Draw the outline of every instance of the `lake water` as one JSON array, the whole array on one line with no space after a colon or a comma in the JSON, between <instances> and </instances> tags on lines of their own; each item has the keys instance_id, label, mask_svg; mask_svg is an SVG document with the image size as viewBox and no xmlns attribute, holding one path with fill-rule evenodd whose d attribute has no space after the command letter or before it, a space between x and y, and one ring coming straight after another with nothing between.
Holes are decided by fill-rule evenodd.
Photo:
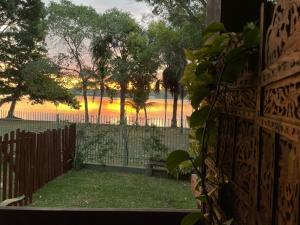
<instances>
[{"instance_id":1,"label":"lake water","mask_svg":"<svg viewBox=\"0 0 300 225\"><path fill-rule=\"evenodd\" d=\"M54 104L48 102L41 104L32 105L26 98L18 102L16 106L16 111L15 116L25 119L44 120L54 120L58 117L55 115L59 114L60 119L79 122L83 122L84 118L84 112L83 101L82 97L77 97L82 107L78 110L73 109L63 104L59 104L57 108ZM108 98L104 98L102 107L101 116L101 123L118 123L119 119L120 109L120 103L119 99L115 99L112 101ZM164 120L165 109L164 108L164 99L149 99L149 102L153 102L156 104L152 107L147 109L148 117L150 125L152 123L156 125L164 125L165 121ZM90 122L96 122L97 118L97 114L99 105L99 98L97 98L93 101L92 97L90 96L88 97L89 105ZM184 122L186 127L186 116L189 116L192 112L192 108L189 101L185 100L183 107ZM166 125L169 125L171 122L173 106L173 100L168 98L167 111L167 118ZM128 106L126 106L126 115L129 121L135 121L135 110ZM4 104L0 109L0 117L2 118L6 116L7 111L9 108L9 104ZM144 111L140 111L139 120L142 125L144 122ZM181 102L182 101L178 101L178 108L177 117L180 118ZM178 118L178 126L180 120Z\"/></svg>"}]
</instances>

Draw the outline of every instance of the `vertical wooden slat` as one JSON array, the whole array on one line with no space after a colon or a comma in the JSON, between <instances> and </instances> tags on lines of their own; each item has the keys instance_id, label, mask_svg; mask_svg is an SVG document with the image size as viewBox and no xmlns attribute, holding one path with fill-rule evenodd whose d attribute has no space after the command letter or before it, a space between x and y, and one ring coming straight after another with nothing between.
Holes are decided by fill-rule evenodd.
<instances>
[{"instance_id":1,"label":"vertical wooden slat","mask_svg":"<svg viewBox=\"0 0 300 225\"><path fill-rule=\"evenodd\" d=\"M50 173L51 169L50 156L51 158L50 149L50 131L48 130L46 134L46 144L47 142L46 148L47 153L46 157L48 158L46 158L47 164L47 176L46 183L48 183L50 179L51 175Z\"/></svg>"},{"instance_id":2,"label":"vertical wooden slat","mask_svg":"<svg viewBox=\"0 0 300 225\"><path fill-rule=\"evenodd\" d=\"M8 158L8 153L7 155L8 149L8 134L5 134L4 139L2 151L3 151L3 161L4 159L3 166L3 174L2 191L2 200L6 200L7 198L7 174Z\"/></svg>"},{"instance_id":3,"label":"vertical wooden slat","mask_svg":"<svg viewBox=\"0 0 300 225\"><path fill-rule=\"evenodd\" d=\"M68 126L65 127L66 133L66 168L65 172L69 171L70 155L70 146L69 143L70 145L69 137L70 139L70 134L69 130L70 131Z\"/></svg>"},{"instance_id":4,"label":"vertical wooden slat","mask_svg":"<svg viewBox=\"0 0 300 225\"><path fill-rule=\"evenodd\" d=\"M2 154L3 156L3 147L2 138L0 135L0 200L3 199L2 194L3 194L3 190L2 188L3 184L2 173L3 159L4 161Z\"/></svg>"},{"instance_id":5,"label":"vertical wooden slat","mask_svg":"<svg viewBox=\"0 0 300 225\"><path fill-rule=\"evenodd\" d=\"M47 176L47 169L48 167L46 159L47 159L47 149L46 147L42 147L46 144L46 132L42 134L42 143L41 147L42 159L42 168L43 168L41 172L42 186L44 186L46 182ZM44 145L43 144L44 142Z\"/></svg>"},{"instance_id":6,"label":"vertical wooden slat","mask_svg":"<svg viewBox=\"0 0 300 225\"><path fill-rule=\"evenodd\" d=\"M35 134L33 133L29 133L29 156L30 160L29 175L29 179L30 181L28 189L29 193L29 204L33 203L32 202L32 197L34 190L34 163L35 153L35 142L34 144L35 138L34 139Z\"/></svg>"},{"instance_id":7,"label":"vertical wooden slat","mask_svg":"<svg viewBox=\"0 0 300 225\"><path fill-rule=\"evenodd\" d=\"M16 132L16 136L15 141L16 139L15 147L16 145L15 154L15 169L14 186L14 196L15 198L20 196L19 191L19 182L20 162L20 130L17 130Z\"/></svg>"},{"instance_id":8,"label":"vertical wooden slat","mask_svg":"<svg viewBox=\"0 0 300 225\"><path fill-rule=\"evenodd\" d=\"M9 161L7 162L9 163L8 168L8 198L12 198L13 196L13 170L14 159L13 161L14 153L14 135L15 137L13 130L10 134L9 148L8 157Z\"/></svg>"},{"instance_id":9,"label":"vertical wooden slat","mask_svg":"<svg viewBox=\"0 0 300 225\"><path fill-rule=\"evenodd\" d=\"M59 139L60 141L59 136L59 130L55 130L55 142L56 158L56 170L55 174L57 178L60 174L60 150Z\"/></svg>"},{"instance_id":10,"label":"vertical wooden slat","mask_svg":"<svg viewBox=\"0 0 300 225\"><path fill-rule=\"evenodd\" d=\"M58 145L58 154L59 168L58 175L61 175L63 170L62 157L63 150L62 143L62 131L60 128L58 131L58 141L57 139Z\"/></svg>"},{"instance_id":11,"label":"vertical wooden slat","mask_svg":"<svg viewBox=\"0 0 300 225\"><path fill-rule=\"evenodd\" d=\"M42 181L41 177L43 168L42 165L42 155L41 148L42 134L38 134L37 137L37 151L36 149L37 155L37 182L36 182L37 184L36 189L39 189L42 185Z\"/></svg>"},{"instance_id":12,"label":"vertical wooden slat","mask_svg":"<svg viewBox=\"0 0 300 225\"><path fill-rule=\"evenodd\" d=\"M24 162L25 160L24 169L24 187L25 201L25 205L27 205L29 201L29 195L30 177L29 175L30 171L30 151L29 149L30 141L28 133L25 133L25 137L24 142L25 142L24 147L25 145L24 152Z\"/></svg>"},{"instance_id":13,"label":"vertical wooden slat","mask_svg":"<svg viewBox=\"0 0 300 225\"><path fill-rule=\"evenodd\" d=\"M33 192L37 191L38 181L38 163L37 146L37 134L33 134L33 147L32 145L33 151L33 172L32 170L33 176Z\"/></svg>"},{"instance_id":14,"label":"vertical wooden slat","mask_svg":"<svg viewBox=\"0 0 300 225\"><path fill-rule=\"evenodd\" d=\"M66 131L64 128L62 131L62 173L66 172L65 171L66 157L66 143L65 145L66 141L66 137L65 133L66 135Z\"/></svg>"},{"instance_id":15,"label":"vertical wooden slat","mask_svg":"<svg viewBox=\"0 0 300 225\"><path fill-rule=\"evenodd\" d=\"M50 170L51 168L51 175L50 180L53 180L55 177L55 152L54 137L54 131L53 129L50 133L50 139L49 137L50 143L50 153L51 165Z\"/></svg>"},{"instance_id":16,"label":"vertical wooden slat","mask_svg":"<svg viewBox=\"0 0 300 225\"><path fill-rule=\"evenodd\" d=\"M25 142L25 132L23 131L21 132L20 133L20 160L19 183L19 193L20 195L24 195L25 193L25 181L26 183L25 176L25 160L26 160L24 156L25 156L26 147ZM24 205L25 200L24 202L21 203L21 206Z\"/></svg>"}]
</instances>

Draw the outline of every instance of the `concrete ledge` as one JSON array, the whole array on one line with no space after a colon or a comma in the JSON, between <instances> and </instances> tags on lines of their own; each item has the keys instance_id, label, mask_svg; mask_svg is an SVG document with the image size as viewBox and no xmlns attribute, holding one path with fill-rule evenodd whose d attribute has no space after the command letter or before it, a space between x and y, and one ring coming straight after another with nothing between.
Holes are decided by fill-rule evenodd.
<instances>
[{"instance_id":1,"label":"concrete ledge","mask_svg":"<svg viewBox=\"0 0 300 225\"><path fill-rule=\"evenodd\" d=\"M85 163L84 166L84 168L89 169L93 169L101 171L110 172L121 172L128 173L141 174L145 174L146 169L145 168L129 167L122 166L118 166L102 165L89 163Z\"/></svg>"}]
</instances>

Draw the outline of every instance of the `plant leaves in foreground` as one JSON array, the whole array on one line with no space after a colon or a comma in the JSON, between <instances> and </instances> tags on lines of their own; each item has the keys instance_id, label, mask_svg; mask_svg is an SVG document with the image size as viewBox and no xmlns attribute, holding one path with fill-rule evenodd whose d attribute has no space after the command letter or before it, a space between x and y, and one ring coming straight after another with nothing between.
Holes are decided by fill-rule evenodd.
<instances>
[{"instance_id":1,"label":"plant leaves in foreground","mask_svg":"<svg viewBox=\"0 0 300 225\"><path fill-rule=\"evenodd\" d=\"M203 218L203 214L200 212L196 212L198 213L192 213L187 215L182 219L181 224L182 225L192 225L196 224L199 220Z\"/></svg>"},{"instance_id":2,"label":"plant leaves in foreground","mask_svg":"<svg viewBox=\"0 0 300 225\"><path fill-rule=\"evenodd\" d=\"M168 171L172 173L174 170L178 169L178 168L181 163L190 159L190 157L187 151L182 150L178 150L173 152L168 156L166 164Z\"/></svg>"}]
</instances>

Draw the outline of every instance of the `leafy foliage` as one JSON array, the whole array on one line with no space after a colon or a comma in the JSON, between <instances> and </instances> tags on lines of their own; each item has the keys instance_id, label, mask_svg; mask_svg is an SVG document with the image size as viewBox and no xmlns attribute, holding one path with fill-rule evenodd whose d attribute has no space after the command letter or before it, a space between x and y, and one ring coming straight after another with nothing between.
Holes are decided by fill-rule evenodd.
<instances>
[{"instance_id":1,"label":"leafy foliage","mask_svg":"<svg viewBox=\"0 0 300 225\"><path fill-rule=\"evenodd\" d=\"M168 157L166 165L169 172L172 173L177 170L182 163L191 159L190 156L187 151L182 150L179 150L172 152Z\"/></svg>"},{"instance_id":2,"label":"leafy foliage","mask_svg":"<svg viewBox=\"0 0 300 225\"><path fill-rule=\"evenodd\" d=\"M92 58L89 46L93 38L95 33L99 28L100 17L93 8L81 5L76 5L68 0L62 0L58 2L51 2L47 10L48 14L47 20L47 24L49 28L50 37L54 40L58 38L63 46L64 47L57 48L57 54L55 57L62 70L67 73L71 73L80 77L81 79L81 87L84 100L85 114L85 122L89 121L88 111L87 90L91 81L96 75L95 67Z\"/></svg>"},{"instance_id":3,"label":"leafy foliage","mask_svg":"<svg viewBox=\"0 0 300 225\"><path fill-rule=\"evenodd\" d=\"M183 218L182 222L181 220L181 225L192 225L196 224L199 220L203 219L203 214L200 212L196 212L198 213L193 213L189 214Z\"/></svg>"},{"instance_id":4,"label":"leafy foliage","mask_svg":"<svg viewBox=\"0 0 300 225\"><path fill-rule=\"evenodd\" d=\"M198 27L204 27L205 23L206 10L207 2L206 0L192 0L188 1L176 0L171 1L167 0L136 0L139 1L143 1L147 3L152 7L152 11L155 15L159 15L166 20L176 26L181 26L188 23ZM198 32L195 30L194 28L195 32Z\"/></svg>"},{"instance_id":5,"label":"leafy foliage","mask_svg":"<svg viewBox=\"0 0 300 225\"><path fill-rule=\"evenodd\" d=\"M183 162L188 160L199 177L199 183L203 194L197 199L209 206L209 214L208 218L213 218L211 222L216 221L220 224L213 209L211 196L215 189L211 192L207 192L206 182L209 182L209 178L204 171L205 166L204 162L208 157L208 146L215 146L217 137L218 116L217 103L222 92L229 85L235 82L246 68L255 72L257 68L248 66L248 61L257 54L259 41L259 31L253 23L246 24L243 33L226 33L223 23L214 23L209 26L204 33L202 48L195 50L185 50L186 57L189 62L185 69L184 75L181 81L187 88L189 93L194 111L189 120L191 131L190 138L192 142L196 142L195 149L193 149L193 154L183 151L177 151L169 155L167 162L168 168L171 171L180 166ZM187 224L194 224L201 217L191 214L182 221ZM225 224L233 222L228 220Z\"/></svg>"},{"instance_id":6,"label":"leafy foliage","mask_svg":"<svg viewBox=\"0 0 300 225\"><path fill-rule=\"evenodd\" d=\"M77 137L78 135L78 140L76 153L74 163L75 169L81 169L83 166L85 160L86 162L88 156L91 151L96 149L96 154L93 155L93 157L96 157L99 163L105 164L104 159L108 152L113 150L116 144L115 138L113 138L115 131L114 129L110 130L104 130L98 129L97 125L88 125L90 124L79 127Z\"/></svg>"},{"instance_id":7,"label":"leafy foliage","mask_svg":"<svg viewBox=\"0 0 300 225\"><path fill-rule=\"evenodd\" d=\"M143 30L129 14L120 11L116 9L112 9L105 12L101 17L100 30L97 32L93 42L93 54L95 59L107 59L106 66L110 68L106 71L109 75L109 79L120 86L120 103L120 121L125 122L125 98L128 91L128 87L129 83L133 84L134 88L139 91L148 89L150 81L154 80L154 75L159 65L157 50L148 37L147 32Z\"/></svg>"},{"instance_id":8,"label":"leafy foliage","mask_svg":"<svg viewBox=\"0 0 300 225\"><path fill-rule=\"evenodd\" d=\"M149 137L143 139L143 147L145 151L146 152L150 154L150 159L155 160L165 160L166 155L168 151L168 147L163 143L162 144L162 140L163 134L154 126L150 126L152 127L147 128L147 133L149 133Z\"/></svg>"}]
</instances>

